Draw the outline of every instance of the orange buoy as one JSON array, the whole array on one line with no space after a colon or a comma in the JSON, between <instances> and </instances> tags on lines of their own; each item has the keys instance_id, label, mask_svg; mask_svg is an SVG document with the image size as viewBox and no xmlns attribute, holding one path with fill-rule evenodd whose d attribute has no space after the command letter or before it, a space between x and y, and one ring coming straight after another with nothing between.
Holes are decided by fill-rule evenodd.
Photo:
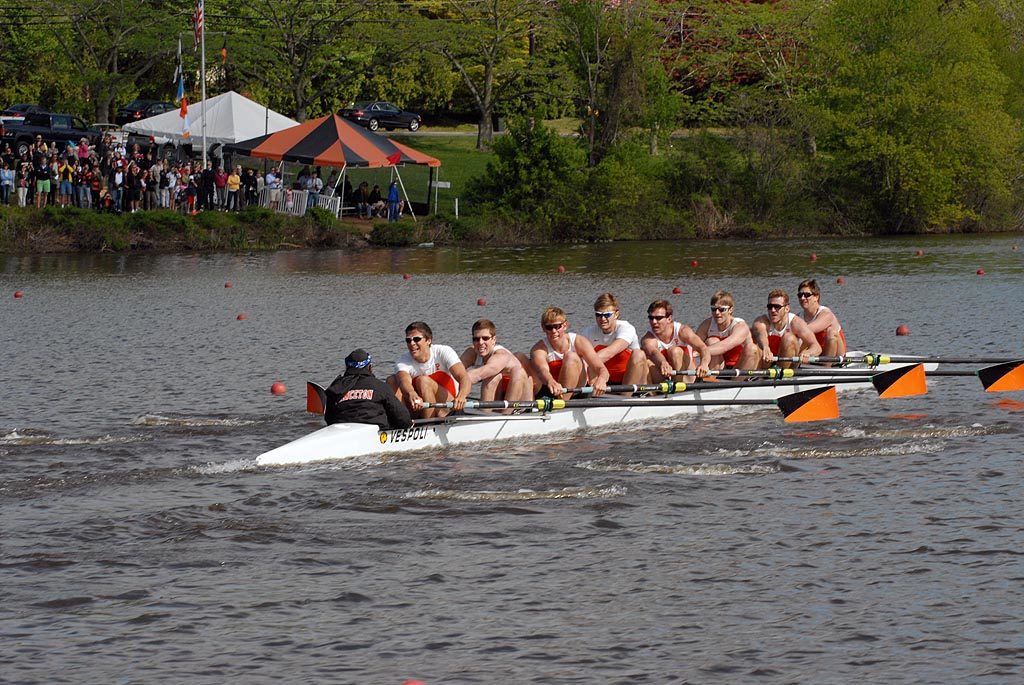
<instances>
[{"instance_id":1,"label":"orange buoy","mask_svg":"<svg viewBox=\"0 0 1024 685\"><path fill-rule=\"evenodd\" d=\"M818 258L816 254L812 252L810 255L810 260L812 261L816 261Z\"/></svg>"},{"instance_id":2,"label":"orange buoy","mask_svg":"<svg viewBox=\"0 0 1024 685\"><path fill-rule=\"evenodd\" d=\"M229 289L233 287L233 286L232 282L228 281L230 282L225 282L224 287L224 288Z\"/></svg>"},{"instance_id":3,"label":"orange buoy","mask_svg":"<svg viewBox=\"0 0 1024 685\"><path fill-rule=\"evenodd\" d=\"M984 269L980 268L976 271L976 274L980 276L984 276L986 274L985 273Z\"/></svg>"},{"instance_id":4,"label":"orange buoy","mask_svg":"<svg viewBox=\"0 0 1024 685\"><path fill-rule=\"evenodd\" d=\"M405 280L409 280L411 279L411 275L408 273L403 273L403 279Z\"/></svg>"},{"instance_id":5,"label":"orange buoy","mask_svg":"<svg viewBox=\"0 0 1024 685\"><path fill-rule=\"evenodd\" d=\"M404 685L426 685L423 681L416 679L408 679L401 684Z\"/></svg>"},{"instance_id":6,"label":"orange buoy","mask_svg":"<svg viewBox=\"0 0 1024 685\"><path fill-rule=\"evenodd\" d=\"M487 303L486 299L481 297L482 298L478 298L477 303L478 306L485 306Z\"/></svg>"},{"instance_id":7,"label":"orange buoy","mask_svg":"<svg viewBox=\"0 0 1024 685\"><path fill-rule=\"evenodd\" d=\"M896 329L896 336L905 336L910 335L910 330L908 326L904 324L900 324Z\"/></svg>"},{"instance_id":8,"label":"orange buoy","mask_svg":"<svg viewBox=\"0 0 1024 685\"><path fill-rule=\"evenodd\" d=\"M245 314L243 313L239 313L236 318L239 321L243 321L247 318Z\"/></svg>"},{"instance_id":9,"label":"orange buoy","mask_svg":"<svg viewBox=\"0 0 1024 685\"><path fill-rule=\"evenodd\" d=\"M681 294L681 292L682 292L680 287L677 286L672 289L672 293L676 295Z\"/></svg>"},{"instance_id":10,"label":"orange buoy","mask_svg":"<svg viewBox=\"0 0 1024 685\"><path fill-rule=\"evenodd\" d=\"M271 393L275 395L284 395L287 391L284 383L279 381L275 381L271 387Z\"/></svg>"},{"instance_id":11,"label":"orange buoy","mask_svg":"<svg viewBox=\"0 0 1024 685\"><path fill-rule=\"evenodd\" d=\"M695 268L699 266L699 264L698 260L695 259L690 262L691 267Z\"/></svg>"},{"instance_id":12,"label":"orange buoy","mask_svg":"<svg viewBox=\"0 0 1024 685\"><path fill-rule=\"evenodd\" d=\"M566 269L564 265L559 265L557 268L558 273L565 273Z\"/></svg>"},{"instance_id":13,"label":"orange buoy","mask_svg":"<svg viewBox=\"0 0 1024 685\"><path fill-rule=\"evenodd\" d=\"M838 285L842 285L845 283L845 279L843 276L839 276L838 278L837 276L836 282Z\"/></svg>"},{"instance_id":14,"label":"orange buoy","mask_svg":"<svg viewBox=\"0 0 1024 685\"><path fill-rule=\"evenodd\" d=\"M915 256L920 257L924 255L924 251L921 249L917 249L915 253Z\"/></svg>"},{"instance_id":15,"label":"orange buoy","mask_svg":"<svg viewBox=\"0 0 1024 685\"><path fill-rule=\"evenodd\" d=\"M22 299L24 295L22 291L18 290L17 289L14 293L14 298L17 299Z\"/></svg>"}]
</instances>

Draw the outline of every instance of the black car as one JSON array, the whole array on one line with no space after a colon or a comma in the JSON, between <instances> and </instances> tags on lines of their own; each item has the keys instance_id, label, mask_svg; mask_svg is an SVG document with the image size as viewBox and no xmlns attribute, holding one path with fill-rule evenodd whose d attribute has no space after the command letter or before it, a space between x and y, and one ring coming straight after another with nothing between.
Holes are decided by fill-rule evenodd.
<instances>
[{"instance_id":1,"label":"black car","mask_svg":"<svg viewBox=\"0 0 1024 685\"><path fill-rule=\"evenodd\" d=\"M341 110L340 115L367 127L370 131L376 131L382 127L389 131L399 128L406 128L410 131L415 131L419 129L422 122L420 115L404 111L390 103L381 101L357 103L348 108Z\"/></svg>"},{"instance_id":2,"label":"black car","mask_svg":"<svg viewBox=\"0 0 1024 685\"><path fill-rule=\"evenodd\" d=\"M119 125L130 123L177 109L173 103L153 100L140 99L136 99L116 111L115 118L115 123Z\"/></svg>"}]
</instances>

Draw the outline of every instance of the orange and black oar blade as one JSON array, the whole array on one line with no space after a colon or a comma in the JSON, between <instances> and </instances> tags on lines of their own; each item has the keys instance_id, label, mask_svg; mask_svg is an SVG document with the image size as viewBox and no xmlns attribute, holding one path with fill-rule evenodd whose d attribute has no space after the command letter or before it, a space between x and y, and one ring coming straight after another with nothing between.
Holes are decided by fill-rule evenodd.
<instances>
[{"instance_id":1,"label":"orange and black oar blade","mask_svg":"<svg viewBox=\"0 0 1024 685\"><path fill-rule=\"evenodd\" d=\"M835 419L839 417L839 411L835 386L824 386L782 396L775 401L782 412L786 422L799 422Z\"/></svg>"},{"instance_id":2,"label":"orange and black oar blade","mask_svg":"<svg viewBox=\"0 0 1024 685\"><path fill-rule=\"evenodd\" d=\"M1019 391L1024 390L1024 360L1017 360L983 368L979 370L977 374L987 392Z\"/></svg>"},{"instance_id":3,"label":"orange and black oar blade","mask_svg":"<svg viewBox=\"0 0 1024 685\"><path fill-rule=\"evenodd\" d=\"M926 374L923 364L903 366L887 371L871 375L871 381L881 398L892 398L922 395L927 394Z\"/></svg>"},{"instance_id":4,"label":"orange and black oar blade","mask_svg":"<svg viewBox=\"0 0 1024 685\"><path fill-rule=\"evenodd\" d=\"M326 404L326 396L325 389L316 383L307 381L307 400L306 411L323 416L325 412Z\"/></svg>"}]
</instances>

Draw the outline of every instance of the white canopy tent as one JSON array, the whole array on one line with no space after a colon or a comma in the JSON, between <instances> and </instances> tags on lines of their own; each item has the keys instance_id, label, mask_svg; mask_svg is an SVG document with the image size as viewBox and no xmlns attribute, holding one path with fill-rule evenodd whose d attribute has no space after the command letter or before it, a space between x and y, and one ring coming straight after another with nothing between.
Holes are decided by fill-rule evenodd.
<instances>
[{"instance_id":1,"label":"white canopy tent","mask_svg":"<svg viewBox=\"0 0 1024 685\"><path fill-rule=\"evenodd\" d=\"M210 147L238 142L297 126L297 122L249 99L233 91L229 91L209 98L204 102L190 103L188 107L189 137L184 135L182 118L178 109L124 125L123 130L177 144L190 143L201 147L204 133L203 128L205 110L205 130L206 144Z\"/></svg>"}]
</instances>

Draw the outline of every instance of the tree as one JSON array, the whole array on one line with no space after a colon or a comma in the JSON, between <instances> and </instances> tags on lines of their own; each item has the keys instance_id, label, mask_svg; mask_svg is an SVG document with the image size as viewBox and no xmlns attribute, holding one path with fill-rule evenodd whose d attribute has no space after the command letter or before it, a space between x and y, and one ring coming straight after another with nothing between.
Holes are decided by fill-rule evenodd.
<instances>
[{"instance_id":1,"label":"tree","mask_svg":"<svg viewBox=\"0 0 1024 685\"><path fill-rule=\"evenodd\" d=\"M538 0L450 0L440 9L426 13L428 30L422 34L433 36L425 43L446 58L461 78L471 97L479 114L477 148L482 149L491 146L493 139L493 120L496 105L500 97L513 98L512 92L501 92L505 89L510 90L529 62L530 34L536 30L536 22L543 7Z\"/></svg>"},{"instance_id":2,"label":"tree","mask_svg":"<svg viewBox=\"0 0 1024 685\"><path fill-rule=\"evenodd\" d=\"M820 73L829 75L812 100L829 129L824 142L841 175L877 200L879 219L892 231L916 230L974 222L1009 198L1013 174L1020 165L1021 128L1005 110L1009 80L1000 70L983 32L994 30L988 15L971 2L950 3L939 0L835 0L823 20L816 38Z\"/></svg>"}]
</instances>

